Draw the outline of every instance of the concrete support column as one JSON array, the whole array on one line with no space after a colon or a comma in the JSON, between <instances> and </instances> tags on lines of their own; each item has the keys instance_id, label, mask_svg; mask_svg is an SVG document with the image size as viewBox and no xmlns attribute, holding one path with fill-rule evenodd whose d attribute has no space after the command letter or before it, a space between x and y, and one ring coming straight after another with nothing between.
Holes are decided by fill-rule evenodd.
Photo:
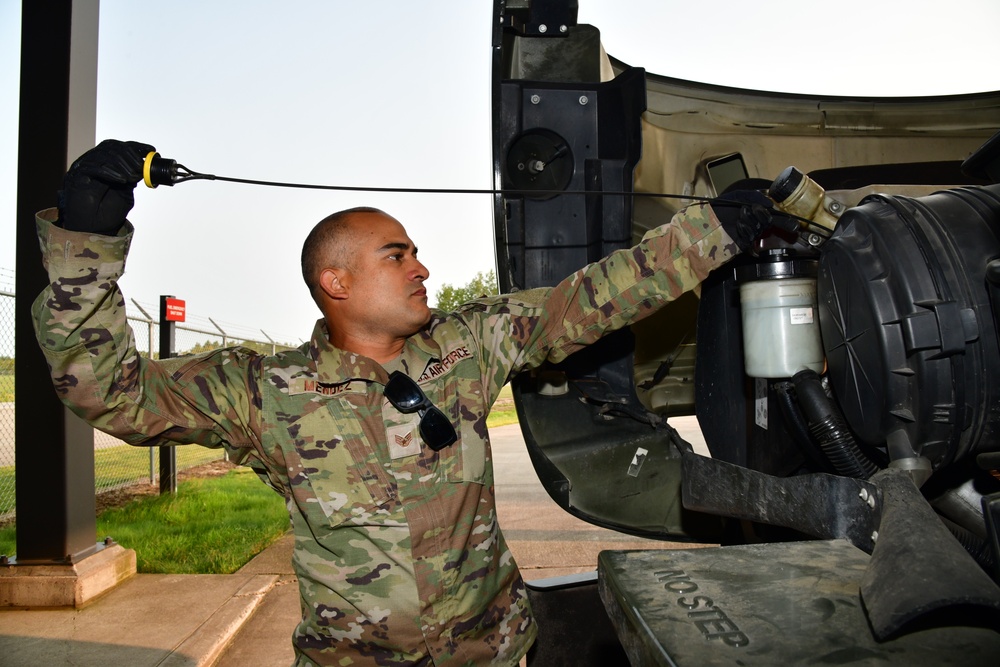
<instances>
[{"instance_id":1,"label":"concrete support column","mask_svg":"<svg viewBox=\"0 0 1000 667\"><path fill-rule=\"evenodd\" d=\"M35 211L54 206L62 177L72 160L95 144L99 0L33 0L22 3L17 210L17 258L15 318L15 417L19 426L16 437L17 551L14 563L0 569L0 606L16 604L22 597L15 593L25 586L47 588L40 604L80 606L135 571L134 553L110 543L96 542L93 430L62 406L55 394L46 363L35 341L30 311L32 301L49 281L42 267L33 223ZM27 575L44 573L45 582Z\"/></svg>"}]
</instances>

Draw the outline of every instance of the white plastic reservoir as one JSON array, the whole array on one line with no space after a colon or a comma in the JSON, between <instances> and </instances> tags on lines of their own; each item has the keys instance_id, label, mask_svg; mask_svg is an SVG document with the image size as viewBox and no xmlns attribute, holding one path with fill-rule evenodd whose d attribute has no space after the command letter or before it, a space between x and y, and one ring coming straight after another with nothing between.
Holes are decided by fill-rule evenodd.
<instances>
[{"instance_id":1,"label":"white plastic reservoir","mask_svg":"<svg viewBox=\"0 0 1000 667\"><path fill-rule=\"evenodd\" d=\"M818 373L824 369L824 356L819 327L816 297L816 279L788 278L752 281L741 284L740 289L745 366L747 376L761 378L787 378L804 369L810 369Z\"/></svg>"}]
</instances>

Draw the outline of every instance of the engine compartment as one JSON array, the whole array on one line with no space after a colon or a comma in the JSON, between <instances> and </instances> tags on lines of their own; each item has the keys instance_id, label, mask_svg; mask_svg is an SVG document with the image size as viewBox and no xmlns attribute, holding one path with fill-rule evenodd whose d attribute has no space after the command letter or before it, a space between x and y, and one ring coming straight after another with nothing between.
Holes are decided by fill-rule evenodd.
<instances>
[{"instance_id":1,"label":"engine compartment","mask_svg":"<svg viewBox=\"0 0 1000 667\"><path fill-rule=\"evenodd\" d=\"M708 277L699 288L647 318L558 363L523 374L512 381L521 426L536 473L551 497L567 511L597 525L647 537L721 545L843 538L872 556L866 605L900 601L894 590L913 589L912 580L893 579L895 570L942 571L948 583L942 590L921 582L928 596L903 613L889 603L884 618L905 618L911 610L947 607L984 584L942 567L958 544L969 567L1000 582L1000 464L1000 138L1000 92L927 98L842 98L733 89L654 75L606 56L596 27L573 23L575 3L500 4L494 35L494 157L497 260L501 292L549 286L584 265L631 244L693 202L711 200L734 190L759 189L801 222L797 234L776 233ZM671 423L696 416L705 447L685 441ZM554 34L537 29L557 9L566 28ZM1000 614L1000 594L975 603ZM882 633L899 630L887 620ZM893 528L878 524L889 514Z\"/></svg>"},{"instance_id":2,"label":"engine compartment","mask_svg":"<svg viewBox=\"0 0 1000 667\"><path fill-rule=\"evenodd\" d=\"M990 120L981 99L932 100L922 115L912 102L860 101L853 106L876 109L882 131L862 138L831 119L853 117L851 102L825 99L808 106L802 99L667 80L621 64L601 65L598 34L591 26L574 26L563 48L500 30L500 40L515 40L507 77L495 82L495 160L498 185L509 193L497 197L498 272L503 292L551 285L583 265L636 242L649 228L665 222L692 198L717 196L735 188L773 189L790 166L776 162L776 156L823 167L808 172L821 200L799 238L774 238L704 282L701 289L561 365L514 382L525 433L550 493L570 510L595 522L632 532L685 536L680 509L669 520L639 521L621 515L634 480L600 478L610 461L646 450L645 461L669 461L678 454L668 446L661 456L660 419L696 413L711 456L770 474L833 470L813 450L800 415L791 415L790 378L761 378L745 372L739 286L797 279L816 282L818 295L812 329L822 329L822 352L810 355L845 419L853 437L879 467L892 460L935 470L997 449L995 404L996 330L984 278L996 245L994 197L985 174L962 173L959 146L971 154L983 141L969 136ZM972 109L968 125L930 132L949 106L957 117ZM818 160L816 154L849 155L857 164ZM887 149L916 162L883 163ZM655 488L671 487L677 475L664 471ZM789 355L803 343L776 345L776 356ZM826 128L816 133L813 110L822 109ZM877 261L881 268L861 279L856 272ZM920 139L904 142L896 135L917 132ZM682 159L699 149L693 164ZM584 506L604 506L594 514Z\"/></svg>"}]
</instances>

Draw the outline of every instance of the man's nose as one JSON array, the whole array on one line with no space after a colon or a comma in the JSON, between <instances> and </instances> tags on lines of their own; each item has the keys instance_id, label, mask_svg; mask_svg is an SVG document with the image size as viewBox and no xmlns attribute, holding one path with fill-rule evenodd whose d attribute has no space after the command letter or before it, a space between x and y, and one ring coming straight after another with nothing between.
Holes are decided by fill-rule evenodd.
<instances>
[{"instance_id":1,"label":"man's nose","mask_svg":"<svg viewBox=\"0 0 1000 667\"><path fill-rule=\"evenodd\" d=\"M418 260L414 260L415 265L411 275L413 280L426 280L429 276L429 271L423 263Z\"/></svg>"}]
</instances>

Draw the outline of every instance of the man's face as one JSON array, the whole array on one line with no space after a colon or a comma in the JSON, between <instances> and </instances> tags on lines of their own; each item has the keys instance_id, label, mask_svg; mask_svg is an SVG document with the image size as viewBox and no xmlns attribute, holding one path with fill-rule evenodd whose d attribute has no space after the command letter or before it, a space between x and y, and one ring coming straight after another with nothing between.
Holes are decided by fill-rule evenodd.
<instances>
[{"instance_id":1,"label":"man's face","mask_svg":"<svg viewBox=\"0 0 1000 667\"><path fill-rule=\"evenodd\" d=\"M401 224L391 217L374 213L358 213L351 216L352 249L347 268L342 270L341 282L348 289L347 310L352 326L363 327L371 333L401 338L410 336L420 330L430 319L427 294L423 284L429 273L425 266L417 259L417 250Z\"/></svg>"}]
</instances>

